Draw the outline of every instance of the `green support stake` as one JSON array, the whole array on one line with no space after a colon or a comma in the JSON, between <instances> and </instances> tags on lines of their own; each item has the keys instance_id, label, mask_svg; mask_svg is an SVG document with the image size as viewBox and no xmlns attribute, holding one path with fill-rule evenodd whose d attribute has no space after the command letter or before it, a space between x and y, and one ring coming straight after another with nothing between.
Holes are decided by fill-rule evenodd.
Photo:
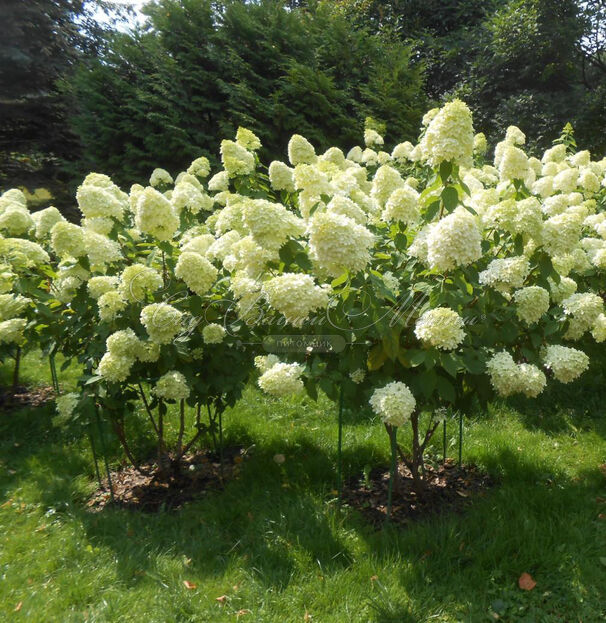
<instances>
[{"instance_id":1,"label":"green support stake","mask_svg":"<svg viewBox=\"0 0 606 623\"><path fill-rule=\"evenodd\" d=\"M108 484L110 491L110 497L113 504L115 501L113 487L109 466L107 458L107 453L103 435L99 413L99 408L95 405L95 410L97 425L101 443L104 461L107 476L108 480Z\"/></svg>"},{"instance_id":2,"label":"green support stake","mask_svg":"<svg viewBox=\"0 0 606 623\"><path fill-rule=\"evenodd\" d=\"M463 464L462 463L462 457L463 435L463 413L459 411L459 465Z\"/></svg>"},{"instance_id":3,"label":"green support stake","mask_svg":"<svg viewBox=\"0 0 606 623\"><path fill-rule=\"evenodd\" d=\"M390 476L388 487L388 498L386 522L390 522L391 519L392 507L393 483L395 478L396 472L397 442L397 427L392 426L390 432L391 457Z\"/></svg>"},{"instance_id":4,"label":"green support stake","mask_svg":"<svg viewBox=\"0 0 606 623\"><path fill-rule=\"evenodd\" d=\"M96 474L100 489L102 487L102 482L99 468L97 455L94 443L94 439L93 437L92 430L89 430L89 439L93 456L95 469Z\"/></svg>"},{"instance_id":5,"label":"green support stake","mask_svg":"<svg viewBox=\"0 0 606 623\"><path fill-rule=\"evenodd\" d=\"M443 461L444 465L446 463L447 455L447 422L446 415L443 421Z\"/></svg>"},{"instance_id":6,"label":"green support stake","mask_svg":"<svg viewBox=\"0 0 606 623\"><path fill-rule=\"evenodd\" d=\"M223 437L222 414L222 410L219 410L219 429L220 451L220 460L221 480L223 480L224 474L224 456Z\"/></svg>"},{"instance_id":7,"label":"green support stake","mask_svg":"<svg viewBox=\"0 0 606 623\"><path fill-rule=\"evenodd\" d=\"M340 506L342 499L342 450L343 424L342 419L344 394L343 393L343 387L341 387L339 400L338 417L338 436L337 459L337 479L338 501Z\"/></svg>"}]
</instances>

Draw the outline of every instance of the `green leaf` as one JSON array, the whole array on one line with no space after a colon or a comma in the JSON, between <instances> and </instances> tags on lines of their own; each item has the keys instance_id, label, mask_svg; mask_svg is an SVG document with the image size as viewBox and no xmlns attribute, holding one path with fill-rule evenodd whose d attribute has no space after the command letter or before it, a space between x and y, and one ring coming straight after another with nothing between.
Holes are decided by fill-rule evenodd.
<instances>
[{"instance_id":1,"label":"green leaf","mask_svg":"<svg viewBox=\"0 0 606 623\"><path fill-rule=\"evenodd\" d=\"M456 393L453 384L444 377L438 376L437 379L437 388L439 396L446 402L454 403L456 399Z\"/></svg>"},{"instance_id":2,"label":"green leaf","mask_svg":"<svg viewBox=\"0 0 606 623\"><path fill-rule=\"evenodd\" d=\"M346 282L348 278L348 273L347 271L343 273L343 274L336 278L331 282L331 287L335 288L342 284Z\"/></svg>"},{"instance_id":3,"label":"green leaf","mask_svg":"<svg viewBox=\"0 0 606 623\"><path fill-rule=\"evenodd\" d=\"M427 351L418 349L411 349L407 351L407 359L412 367L416 367L420 365L425 362L427 355Z\"/></svg>"},{"instance_id":4,"label":"green leaf","mask_svg":"<svg viewBox=\"0 0 606 623\"><path fill-rule=\"evenodd\" d=\"M439 199L431 203L428 207L425 213L425 221L431 221L437 215L440 208L440 204Z\"/></svg>"},{"instance_id":5,"label":"green leaf","mask_svg":"<svg viewBox=\"0 0 606 623\"><path fill-rule=\"evenodd\" d=\"M447 211L451 212L457 207L459 200L458 192L454 187L448 186L442 191L441 196L442 200Z\"/></svg>"},{"instance_id":6,"label":"green leaf","mask_svg":"<svg viewBox=\"0 0 606 623\"><path fill-rule=\"evenodd\" d=\"M370 350L368 356L367 362L367 366L369 371L375 371L380 369L384 364L387 358L387 355L383 349L383 345L374 345Z\"/></svg>"},{"instance_id":7,"label":"green leaf","mask_svg":"<svg viewBox=\"0 0 606 623\"><path fill-rule=\"evenodd\" d=\"M524 250L523 235L519 234L515 237L514 241L514 245L515 251L517 255L522 255Z\"/></svg>"},{"instance_id":8,"label":"green leaf","mask_svg":"<svg viewBox=\"0 0 606 623\"><path fill-rule=\"evenodd\" d=\"M454 355L450 353L443 353L440 357L441 366L445 369L448 374L454 378L456 378L459 366L458 358Z\"/></svg>"},{"instance_id":9,"label":"green leaf","mask_svg":"<svg viewBox=\"0 0 606 623\"><path fill-rule=\"evenodd\" d=\"M447 184L449 178L452 172L453 167L452 162L448 161L448 162L445 161L440 164L439 170L439 174L441 179L444 184Z\"/></svg>"}]
</instances>

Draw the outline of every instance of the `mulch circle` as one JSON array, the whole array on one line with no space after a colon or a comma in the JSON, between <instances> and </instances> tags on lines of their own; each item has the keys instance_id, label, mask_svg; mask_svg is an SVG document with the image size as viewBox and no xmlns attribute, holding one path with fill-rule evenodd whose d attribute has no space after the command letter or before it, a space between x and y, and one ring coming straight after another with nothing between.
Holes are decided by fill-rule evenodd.
<instances>
[{"instance_id":1,"label":"mulch circle","mask_svg":"<svg viewBox=\"0 0 606 623\"><path fill-rule=\"evenodd\" d=\"M203 496L206 492L222 490L226 482L236 477L246 456L245 450L240 446L224 448L222 469L219 454L207 450L183 457L180 471L174 470L166 475L160 474L156 461L150 461L139 465L145 474L130 466L110 472L114 497L112 501L107 479L102 479L102 487L97 489L86 503L91 511L99 511L106 507L111 506L146 512L156 512L160 510L179 509L184 503Z\"/></svg>"},{"instance_id":2,"label":"mulch circle","mask_svg":"<svg viewBox=\"0 0 606 623\"><path fill-rule=\"evenodd\" d=\"M393 491L391 523L403 525L437 514L462 511L471 502L472 498L485 495L487 489L496 484L487 474L481 472L475 465L456 465L451 458L436 467L426 466L426 491L420 498L413 489L411 472L402 462L398 466L399 478L398 487ZM368 478L352 479L345 483L343 489L343 499L344 503L357 510L371 523L378 528L384 525L387 515L387 507L389 476L389 469L378 467L369 472Z\"/></svg>"},{"instance_id":3,"label":"mulch circle","mask_svg":"<svg viewBox=\"0 0 606 623\"><path fill-rule=\"evenodd\" d=\"M0 409L4 412L20 409L26 407L39 407L55 397L53 388L49 386L31 387L20 385L15 388L4 389L4 391L0 390Z\"/></svg>"}]
</instances>

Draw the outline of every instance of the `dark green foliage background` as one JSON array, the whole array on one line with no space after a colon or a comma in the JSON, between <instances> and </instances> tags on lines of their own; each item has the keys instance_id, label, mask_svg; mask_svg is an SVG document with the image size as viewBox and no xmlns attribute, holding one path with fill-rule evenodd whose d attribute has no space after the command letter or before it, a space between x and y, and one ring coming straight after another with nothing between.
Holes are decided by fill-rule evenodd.
<instances>
[{"instance_id":1,"label":"dark green foliage background","mask_svg":"<svg viewBox=\"0 0 606 623\"><path fill-rule=\"evenodd\" d=\"M146 23L128 31L121 22L123 7L101 24L93 18L109 5L103 0L5 0L0 9L0 188L18 185L49 187L57 197L69 197L82 175L91 170L107 172L120 184L143 182L157 165L176 173L200 154L216 159L220 139L233 136L239 124L254 130L264 142L262 159L284 158L287 141L294 132L306 135L320 150L334 144L346 149L359 142L367 115L387 125L386 145L417 137L422 112L456 95L472 106L476 128L486 132L492 145L510 124L517 124L527 135L531 152L549 146L568 120L574 125L578 145L600 156L606 149L606 10L600 0L160 0L146 7Z\"/></svg>"}]
</instances>

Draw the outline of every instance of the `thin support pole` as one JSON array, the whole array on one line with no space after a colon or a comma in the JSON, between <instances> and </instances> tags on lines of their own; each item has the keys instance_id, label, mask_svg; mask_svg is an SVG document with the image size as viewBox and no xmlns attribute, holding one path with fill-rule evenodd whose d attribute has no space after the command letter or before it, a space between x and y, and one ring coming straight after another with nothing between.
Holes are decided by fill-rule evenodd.
<instances>
[{"instance_id":1,"label":"thin support pole","mask_svg":"<svg viewBox=\"0 0 606 623\"><path fill-rule=\"evenodd\" d=\"M341 504L342 498L343 479L342 478L342 451L343 429L343 402L344 398L343 391L343 387L341 387L339 400L338 417L338 435L337 458L337 487L339 504Z\"/></svg>"},{"instance_id":2,"label":"thin support pole","mask_svg":"<svg viewBox=\"0 0 606 623\"><path fill-rule=\"evenodd\" d=\"M463 464L462 463L462 459L463 437L463 413L459 411L459 458L458 456L459 461L459 465Z\"/></svg>"},{"instance_id":3,"label":"thin support pole","mask_svg":"<svg viewBox=\"0 0 606 623\"><path fill-rule=\"evenodd\" d=\"M20 366L21 356L21 347L17 346L16 350L15 359L15 365L13 373L12 388L14 392L16 390L19 383Z\"/></svg>"},{"instance_id":4,"label":"thin support pole","mask_svg":"<svg viewBox=\"0 0 606 623\"><path fill-rule=\"evenodd\" d=\"M49 365L51 373L51 378L54 392L57 396L60 395L60 389L59 385L58 376L56 370L55 353L49 355Z\"/></svg>"},{"instance_id":5,"label":"thin support pole","mask_svg":"<svg viewBox=\"0 0 606 623\"><path fill-rule=\"evenodd\" d=\"M113 487L107 456L107 452L104 440L103 433L101 425L101 420L99 414L99 408L95 407L96 418L102 449L105 467L108 480L108 484L110 492L110 496L112 503L115 502Z\"/></svg>"},{"instance_id":6,"label":"thin support pole","mask_svg":"<svg viewBox=\"0 0 606 623\"><path fill-rule=\"evenodd\" d=\"M220 453L220 470L221 478L223 481L224 473L224 455L223 436L222 413L222 408L219 411L219 431Z\"/></svg>"},{"instance_id":7,"label":"thin support pole","mask_svg":"<svg viewBox=\"0 0 606 623\"><path fill-rule=\"evenodd\" d=\"M396 473L397 438L397 427L392 426L389 434L390 438L391 452L390 477L388 487L388 493L387 514L386 521L388 522L391 520L392 508L393 484L395 479Z\"/></svg>"},{"instance_id":8,"label":"thin support pole","mask_svg":"<svg viewBox=\"0 0 606 623\"><path fill-rule=\"evenodd\" d=\"M443 421L443 461L444 465L446 463L447 455L447 421L446 416Z\"/></svg>"},{"instance_id":9,"label":"thin support pole","mask_svg":"<svg viewBox=\"0 0 606 623\"><path fill-rule=\"evenodd\" d=\"M95 467L95 471L100 488L102 488L102 483L99 469L98 460L93 437L92 430L89 430L89 439L90 443Z\"/></svg>"}]
</instances>

